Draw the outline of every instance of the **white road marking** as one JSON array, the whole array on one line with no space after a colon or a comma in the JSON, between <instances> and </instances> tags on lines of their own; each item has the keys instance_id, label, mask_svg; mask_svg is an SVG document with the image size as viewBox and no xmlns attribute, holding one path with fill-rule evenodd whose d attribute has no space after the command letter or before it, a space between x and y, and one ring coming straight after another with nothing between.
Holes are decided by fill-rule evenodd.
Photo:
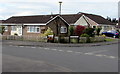
<instances>
[{"instance_id":1,"label":"white road marking","mask_svg":"<svg viewBox=\"0 0 120 74\"><path fill-rule=\"evenodd\" d=\"M113 59L117 57L112 56L108 56L108 58L109 58Z\"/></svg>"},{"instance_id":2,"label":"white road marking","mask_svg":"<svg viewBox=\"0 0 120 74\"><path fill-rule=\"evenodd\" d=\"M93 55L93 53L83 53L86 55Z\"/></svg>"},{"instance_id":3,"label":"white road marking","mask_svg":"<svg viewBox=\"0 0 120 74\"><path fill-rule=\"evenodd\" d=\"M44 48L45 50L49 50L49 48Z\"/></svg>"},{"instance_id":4,"label":"white road marking","mask_svg":"<svg viewBox=\"0 0 120 74\"><path fill-rule=\"evenodd\" d=\"M101 50L99 51L95 51L86 53L80 52L75 52L76 53L88 55L92 55L100 57L104 57L112 59L118 58L114 56L110 56L99 54L93 54L95 53L104 52L108 50ZM51 50L49 49L51 48L43 48L46 50ZM26 46L13 46L16 47L24 47ZM74 51L69 50L67 51L65 52L72 52ZM59 51L63 51L65 50L57 50ZM58 49L51 49L52 50L56 50ZM32 48L37 48L35 47L31 47ZM14 45L10 45L8 46L12 46ZM25 47L27 48L31 48L29 47ZM118 59L119 61L120 59L120 58ZM43 47L38 47L41 48Z\"/></svg>"},{"instance_id":5,"label":"white road marking","mask_svg":"<svg viewBox=\"0 0 120 74\"><path fill-rule=\"evenodd\" d=\"M57 50L62 52L64 50Z\"/></svg>"},{"instance_id":6,"label":"white road marking","mask_svg":"<svg viewBox=\"0 0 120 74\"><path fill-rule=\"evenodd\" d=\"M68 50L67 52L74 52L69 50Z\"/></svg>"},{"instance_id":7,"label":"white road marking","mask_svg":"<svg viewBox=\"0 0 120 74\"><path fill-rule=\"evenodd\" d=\"M103 57L102 56L104 55L98 54L96 55L95 56Z\"/></svg>"},{"instance_id":8,"label":"white road marking","mask_svg":"<svg viewBox=\"0 0 120 74\"><path fill-rule=\"evenodd\" d=\"M108 55L103 55L105 57Z\"/></svg>"}]
</instances>

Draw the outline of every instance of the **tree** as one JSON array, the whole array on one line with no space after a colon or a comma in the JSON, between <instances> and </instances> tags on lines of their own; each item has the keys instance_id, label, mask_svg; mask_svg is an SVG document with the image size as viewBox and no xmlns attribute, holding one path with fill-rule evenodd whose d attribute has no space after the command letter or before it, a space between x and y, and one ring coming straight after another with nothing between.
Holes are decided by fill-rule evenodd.
<instances>
[{"instance_id":1,"label":"tree","mask_svg":"<svg viewBox=\"0 0 120 74\"><path fill-rule=\"evenodd\" d=\"M3 36L3 34L5 31L5 27L4 26L0 26L0 32Z\"/></svg>"},{"instance_id":2,"label":"tree","mask_svg":"<svg viewBox=\"0 0 120 74\"><path fill-rule=\"evenodd\" d=\"M107 16L107 20L110 21L112 21L110 17Z\"/></svg>"},{"instance_id":3,"label":"tree","mask_svg":"<svg viewBox=\"0 0 120 74\"><path fill-rule=\"evenodd\" d=\"M74 28L75 27L71 26L69 28L69 34L70 36L74 34Z\"/></svg>"},{"instance_id":4,"label":"tree","mask_svg":"<svg viewBox=\"0 0 120 74\"><path fill-rule=\"evenodd\" d=\"M75 34L79 36L82 34L83 34L83 30L85 30L85 27L80 25L77 25L75 29Z\"/></svg>"},{"instance_id":5,"label":"tree","mask_svg":"<svg viewBox=\"0 0 120 74\"><path fill-rule=\"evenodd\" d=\"M118 23L118 20L115 18L113 18L112 21L114 23Z\"/></svg>"}]
</instances>

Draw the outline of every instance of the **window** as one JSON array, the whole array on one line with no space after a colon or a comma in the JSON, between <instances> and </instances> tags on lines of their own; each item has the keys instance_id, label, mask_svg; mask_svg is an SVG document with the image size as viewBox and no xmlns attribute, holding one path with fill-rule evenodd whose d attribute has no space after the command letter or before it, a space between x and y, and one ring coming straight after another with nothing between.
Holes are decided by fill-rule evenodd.
<instances>
[{"instance_id":1,"label":"window","mask_svg":"<svg viewBox=\"0 0 120 74\"><path fill-rule=\"evenodd\" d=\"M61 27L61 31L59 32L63 33L67 33L67 28L63 26Z\"/></svg>"},{"instance_id":2,"label":"window","mask_svg":"<svg viewBox=\"0 0 120 74\"><path fill-rule=\"evenodd\" d=\"M15 26L11 26L11 30L14 31L18 30L17 29L17 27Z\"/></svg>"},{"instance_id":3,"label":"window","mask_svg":"<svg viewBox=\"0 0 120 74\"><path fill-rule=\"evenodd\" d=\"M40 27L38 26L28 26L27 28L27 32L38 33L40 33Z\"/></svg>"},{"instance_id":4,"label":"window","mask_svg":"<svg viewBox=\"0 0 120 74\"><path fill-rule=\"evenodd\" d=\"M5 31L8 31L8 26L5 26Z\"/></svg>"}]
</instances>

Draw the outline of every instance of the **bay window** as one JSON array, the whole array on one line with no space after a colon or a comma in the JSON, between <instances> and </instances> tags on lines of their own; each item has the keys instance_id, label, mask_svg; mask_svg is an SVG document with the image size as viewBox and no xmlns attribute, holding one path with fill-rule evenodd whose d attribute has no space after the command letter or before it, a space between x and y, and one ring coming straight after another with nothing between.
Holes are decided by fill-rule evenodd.
<instances>
[{"instance_id":1,"label":"bay window","mask_svg":"<svg viewBox=\"0 0 120 74\"><path fill-rule=\"evenodd\" d=\"M17 26L11 26L11 30L14 31L18 30L17 29Z\"/></svg>"},{"instance_id":2,"label":"bay window","mask_svg":"<svg viewBox=\"0 0 120 74\"><path fill-rule=\"evenodd\" d=\"M40 27L38 26L28 26L27 28L27 32L38 33L40 33Z\"/></svg>"}]
</instances>

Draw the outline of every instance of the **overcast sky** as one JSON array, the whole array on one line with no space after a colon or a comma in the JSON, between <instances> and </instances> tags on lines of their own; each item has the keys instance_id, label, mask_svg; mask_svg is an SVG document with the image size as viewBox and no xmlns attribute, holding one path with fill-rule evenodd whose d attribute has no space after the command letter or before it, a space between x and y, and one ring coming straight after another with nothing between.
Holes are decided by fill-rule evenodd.
<instances>
[{"instance_id":1,"label":"overcast sky","mask_svg":"<svg viewBox=\"0 0 120 74\"><path fill-rule=\"evenodd\" d=\"M42 15L46 14L45 15L53 13L54 14L58 14L59 12L59 3L57 2L61 1L63 2L62 5L62 14L75 14L79 12L83 12L88 13L100 15L106 18L108 16L112 18L117 18L118 16L118 1L120 0L50 0L52 1L48 0L0 0L0 20L4 20L12 16L19 16L36 15Z\"/></svg>"}]
</instances>

